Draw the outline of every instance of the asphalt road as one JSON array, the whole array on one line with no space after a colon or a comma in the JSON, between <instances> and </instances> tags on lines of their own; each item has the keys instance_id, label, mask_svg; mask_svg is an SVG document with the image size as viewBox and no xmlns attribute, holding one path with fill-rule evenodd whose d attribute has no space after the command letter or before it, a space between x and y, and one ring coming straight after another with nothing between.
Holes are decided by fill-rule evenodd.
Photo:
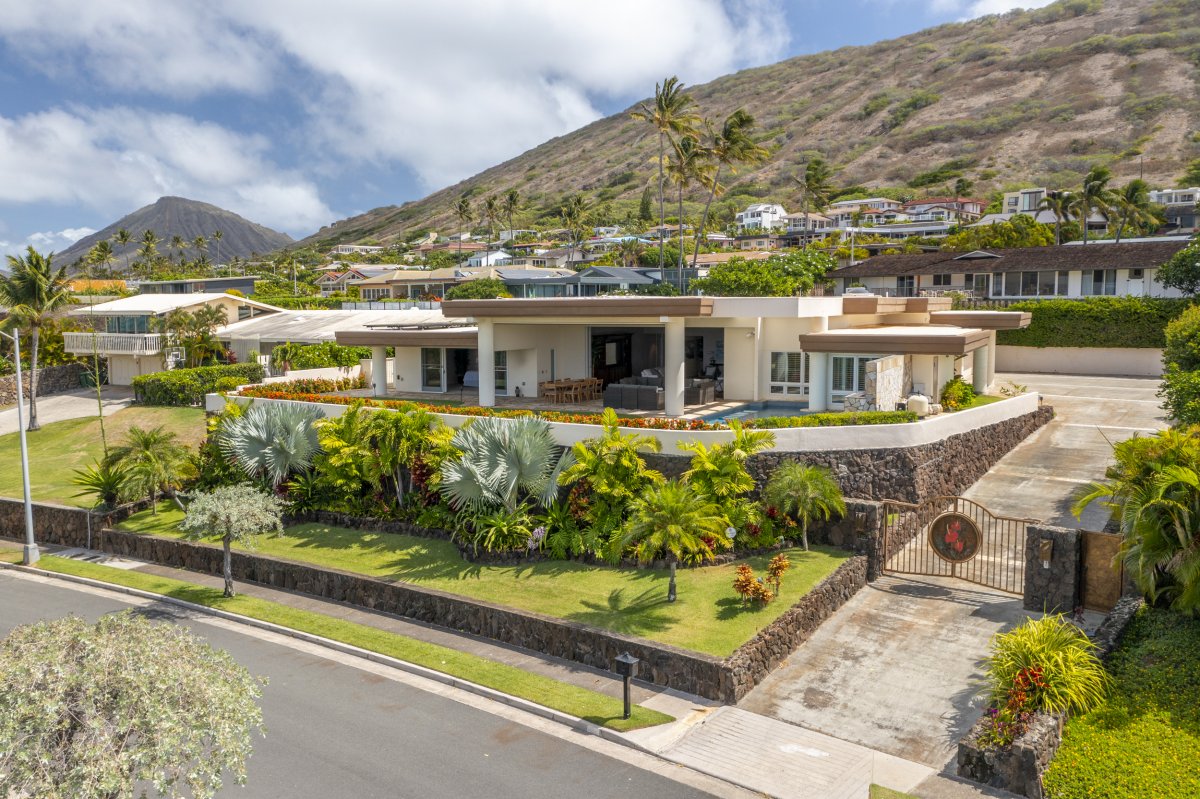
<instances>
[{"instance_id":1,"label":"asphalt road","mask_svg":"<svg viewBox=\"0 0 1200 799\"><path fill-rule=\"evenodd\" d=\"M269 678L262 701L268 735L256 741L246 787L230 786L220 795L236 797L336 798L341 797L519 797L523 798L650 797L665 799L714 795L532 727L382 675L383 667L363 668L337 661L344 658L259 639L258 631L192 618L169 605L154 603L141 610L163 620L186 624L214 646L226 650L253 673ZM21 624L75 614L91 619L129 606L121 599L59 583L38 582L0 571L0 636ZM629 752L628 759L694 783L698 775L608 742L585 739Z\"/></svg>"}]
</instances>

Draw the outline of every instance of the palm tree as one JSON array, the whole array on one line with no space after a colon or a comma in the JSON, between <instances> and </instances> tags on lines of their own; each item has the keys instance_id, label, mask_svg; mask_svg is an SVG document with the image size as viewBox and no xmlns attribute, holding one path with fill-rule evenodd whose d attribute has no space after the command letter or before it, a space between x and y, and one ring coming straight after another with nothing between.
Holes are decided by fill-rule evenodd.
<instances>
[{"instance_id":1,"label":"palm tree","mask_svg":"<svg viewBox=\"0 0 1200 799\"><path fill-rule=\"evenodd\" d=\"M176 433L168 432L162 425L147 430L136 426L130 426L125 444L112 448L103 463L110 465L119 465L127 471L131 488L147 495L151 502L152 513L156 513L156 501L159 491L169 495L179 479L180 468L186 459L186 448L178 442Z\"/></svg>"},{"instance_id":2,"label":"palm tree","mask_svg":"<svg viewBox=\"0 0 1200 799\"><path fill-rule=\"evenodd\" d=\"M684 91L684 86L675 75L656 85L654 105L640 104L638 110L631 112L632 118L649 123L658 131L658 194L660 215L659 268L664 268L664 242L661 229L665 226L665 172L665 145L668 137L683 136L693 132L700 121L699 115L693 110L694 99Z\"/></svg>"},{"instance_id":3,"label":"palm tree","mask_svg":"<svg viewBox=\"0 0 1200 799\"><path fill-rule=\"evenodd\" d=\"M494 195L487 197L483 207L483 215L488 226L491 240L494 241L498 238L497 228L498 224L502 217L502 210L500 200Z\"/></svg>"},{"instance_id":4,"label":"palm tree","mask_svg":"<svg viewBox=\"0 0 1200 799\"><path fill-rule=\"evenodd\" d=\"M464 196L455 204L454 212L460 224L467 227L469 233L469 227L473 217L473 210L470 202L468 198ZM462 239L462 232L460 232L458 239L458 252L461 261Z\"/></svg>"},{"instance_id":5,"label":"palm tree","mask_svg":"<svg viewBox=\"0 0 1200 799\"><path fill-rule=\"evenodd\" d=\"M684 475L684 479L702 495L724 505L736 498L751 491L755 485L754 479L745 468L747 458L774 447L775 435L769 430L746 429L739 420L731 420L730 425L733 435L731 441L710 446L696 441L678 444L679 449L693 453L688 471Z\"/></svg>"},{"instance_id":6,"label":"palm tree","mask_svg":"<svg viewBox=\"0 0 1200 799\"><path fill-rule=\"evenodd\" d=\"M372 444L379 454L381 474L392 482L397 505L404 501L405 491L413 489L413 468L419 463L424 463L431 453L448 443L453 432L443 425L437 417L427 411L415 410L410 412L402 413L383 411L375 412L370 419L369 428Z\"/></svg>"},{"instance_id":7,"label":"palm tree","mask_svg":"<svg viewBox=\"0 0 1200 799\"><path fill-rule=\"evenodd\" d=\"M683 277L684 249L685 251L684 229L683 195L686 189L694 183L706 188L711 188L716 167L710 158L709 153L696 136L686 135L677 140L672 140L672 156L666 167L667 175L671 182L677 186L679 249L677 268L679 284L678 288L682 292L684 284Z\"/></svg>"},{"instance_id":8,"label":"palm tree","mask_svg":"<svg viewBox=\"0 0 1200 799\"><path fill-rule=\"evenodd\" d=\"M152 270L155 262L158 256L157 246L161 240L153 230L148 229L144 231L140 240L141 244L137 250L137 254L139 258L145 274L149 274Z\"/></svg>"},{"instance_id":9,"label":"palm tree","mask_svg":"<svg viewBox=\"0 0 1200 799\"><path fill-rule=\"evenodd\" d=\"M99 267L107 273L116 259L112 245L109 241L105 240L96 243L89 251L87 259L88 263L93 266Z\"/></svg>"},{"instance_id":10,"label":"palm tree","mask_svg":"<svg viewBox=\"0 0 1200 799\"><path fill-rule=\"evenodd\" d=\"M641 255L645 248L641 241L636 237L626 237L619 242L616 248L616 254L622 265L627 267L636 266L640 261Z\"/></svg>"},{"instance_id":11,"label":"palm tree","mask_svg":"<svg viewBox=\"0 0 1200 799\"><path fill-rule=\"evenodd\" d=\"M1083 245L1088 244L1088 220L1094 211L1111 217L1114 193L1107 185L1112 177L1110 170L1103 165L1095 165L1085 177L1080 192L1072 198L1072 208L1082 227Z\"/></svg>"},{"instance_id":12,"label":"palm tree","mask_svg":"<svg viewBox=\"0 0 1200 799\"><path fill-rule=\"evenodd\" d=\"M1 325L18 336L21 328L31 328L29 391L29 418L26 429L31 432L39 429L36 398L37 391L40 330L51 323L56 312L71 302L68 276L66 266L55 269L52 264L53 252L43 256L30 245L25 256L7 255L10 274L0 276L0 304L8 307L8 315Z\"/></svg>"},{"instance_id":13,"label":"palm tree","mask_svg":"<svg viewBox=\"0 0 1200 799\"><path fill-rule=\"evenodd\" d=\"M506 192L502 201L501 208L508 222L508 226L511 242L514 227L513 222L513 218L520 205L521 196L517 189L511 188Z\"/></svg>"},{"instance_id":14,"label":"palm tree","mask_svg":"<svg viewBox=\"0 0 1200 799\"><path fill-rule=\"evenodd\" d=\"M311 466L314 457L320 450L315 422L324 417L320 410L299 405L266 405L253 405L243 414L226 419L216 433L217 446L250 477L256 479L262 478L270 488L276 489L293 474L306 472Z\"/></svg>"},{"instance_id":15,"label":"palm tree","mask_svg":"<svg viewBox=\"0 0 1200 799\"><path fill-rule=\"evenodd\" d=\"M192 241L192 246L196 249L198 253L203 253L207 250L208 242L204 236L200 235L195 237Z\"/></svg>"},{"instance_id":16,"label":"palm tree","mask_svg":"<svg viewBox=\"0 0 1200 799\"><path fill-rule=\"evenodd\" d=\"M752 165L764 162L769 155L768 151L755 143L749 134L755 123L754 118L742 109L737 109L725 119L720 131L711 132L711 142L707 150L716 167L712 175L709 194L695 239L692 267L696 268L701 241L704 235L711 205L718 192L723 190L719 183L722 167L729 167L730 171L736 173L736 166L743 164Z\"/></svg>"},{"instance_id":17,"label":"palm tree","mask_svg":"<svg viewBox=\"0 0 1200 799\"><path fill-rule=\"evenodd\" d=\"M216 230L211 236L212 241L216 244L216 253L215 255L216 263L219 267L221 261L220 254L220 243L223 237L222 231Z\"/></svg>"},{"instance_id":18,"label":"palm tree","mask_svg":"<svg viewBox=\"0 0 1200 799\"><path fill-rule=\"evenodd\" d=\"M796 177L792 178L800 187L806 234L810 229L809 210L825 209L833 190L830 180L831 172L825 160L820 155L812 157L806 164L803 177ZM808 238L806 235L804 245L805 250L808 245Z\"/></svg>"},{"instance_id":19,"label":"palm tree","mask_svg":"<svg viewBox=\"0 0 1200 799\"><path fill-rule=\"evenodd\" d=\"M176 234L172 236L170 246L175 249L181 264L183 260L183 253L187 246L187 243L181 235Z\"/></svg>"},{"instance_id":20,"label":"palm tree","mask_svg":"<svg viewBox=\"0 0 1200 799\"><path fill-rule=\"evenodd\" d=\"M587 225L591 210L586 198L580 193L566 195L560 207L560 218L564 227L569 231L568 267L570 266L577 244L582 242L581 229Z\"/></svg>"},{"instance_id":21,"label":"palm tree","mask_svg":"<svg viewBox=\"0 0 1200 799\"><path fill-rule=\"evenodd\" d=\"M545 508L556 500L560 475L574 460L569 450L556 457L557 446L545 421L532 417L509 419L484 417L476 419L458 429L450 443L463 454L441 465L440 491L455 510L476 514L502 509L511 513L530 501Z\"/></svg>"},{"instance_id":22,"label":"palm tree","mask_svg":"<svg viewBox=\"0 0 1200 799\"><path fill-rule=\"evenodd\" d=\"M1119 222L1115 238L1115 242L1119 244L1127 224L1139 228L1153 224L1157 219L1152 208L1149 197L1150 187L1144 180L1134 179L1115 193L1113 199L1114 210L1118 213Z\"/></svg>"},{"instance_id":23,"label":"palm tree","mask_svg":"<svg viewBox=\"0 0 1200 799\"><path fill-rule=\"evenodd\" d=\"M127 249L133 240L132 234L126 228L121 228L111 237L116 244L124 250L125 260L124 269L128 269L129 265L128 251Z\"/></svg>"},{"instance_id":24,"label":"palm tree","mask_svg":"<svg viewBox=\"0 0 1200 799\"><path fill-rule=\"evenodd\" d=\"M1062 245L1062 223L1069 218L1073 204L1070 193L1065 192L1049 192L1039 201L1036 211L1050 211L1055 217L1055 245Z\"/></svg>"},{"instance_id":25,"label":"palm tree","mask_svg":"<svg viewBox=\"0 0 1200 799\"><path fill-rule=\"evenodd\" d=\"M808 529L811 522L820 519L828 520L834 515L843 516L846 510L841 490L828 468L790 461L783 464L773 473L764 490L764 498L768 504L793 517L800 525L804 550L809 550Z\"/></svg>"},{"instance_id":26,"label":"palm tree","mask_svg":"<svg viewBox=\"0 0 1200 799\"><path fill-rule=\"evenodd\" d=\"M623 536L619 541L622 551L633 544L636 557L642 563L650 562L660 555L665 555L670 569L668 601L673 603L677 598L676 582L676 566L679 561L700 562L713 559L713 548L706 540L715 540L725 536L726 519L718 506L682 482L672 480L650 487L630 505L630 517Z\"/></svg>"}]
</instances>

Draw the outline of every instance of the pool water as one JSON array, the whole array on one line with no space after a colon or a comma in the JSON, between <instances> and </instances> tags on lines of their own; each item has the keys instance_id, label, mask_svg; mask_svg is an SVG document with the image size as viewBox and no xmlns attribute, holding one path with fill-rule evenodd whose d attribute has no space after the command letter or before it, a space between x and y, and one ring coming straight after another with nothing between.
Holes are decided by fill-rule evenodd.
<instances>
[{"instance_id":1,"label":"pool water","mask_svg":"<svg viewBox=\"0 0 1200 799\"><path fill-rule=\"evenodd\" d=\"M749 402L730 408L725 409L703 417L704 421L712 423L726 423L732 419L749 419L779 416L797 416L809 414L807 403L801 402L761 401L759 402Z\"/></svg>"}]
</instances>

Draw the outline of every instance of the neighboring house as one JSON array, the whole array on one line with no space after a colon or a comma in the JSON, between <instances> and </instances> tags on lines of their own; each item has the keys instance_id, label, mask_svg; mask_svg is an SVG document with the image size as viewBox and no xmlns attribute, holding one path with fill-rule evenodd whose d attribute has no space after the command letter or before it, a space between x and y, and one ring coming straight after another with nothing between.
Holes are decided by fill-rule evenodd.
<instances>
[{"instance_id":1,"label":"neighboring house","mask_svg":"<svg viewBox=\"0 0 1200 799\"><path fill-rule=\"evenodd\" d=\"M891 409L912 390L935 397L953 376L962 375L983 392L994 383L995 330L1028 326L1029 313L995 311L951 312L949 298L889 298L868 296L815 298L617 297L446 301L441 308L448 322L461 321L465 327L444 329L379 326L349 328L336 332L339 344L372 346L374 357L384 363L387 347L395 347L393 388L400 391L442 393L478 386L480 406L494 406L498 396L536 397L548 380L597 378L605 385L631 385L639 401L668 416L682 416L686 405L712 401L703 398L717 380L723 384L724 399L751 402L766 400L806 401L812 411L857 404L878 386L894 382L894 395L880 406ZM895 380L875 380L886 363ZM376 386L377 393L384 394L390 386Z\"/></svg>"},{"instance_id":2,"label":"neighboring house","mask_svg":"<svg viewBox=\"0 0 1200 799\"><path fill-rule=\"evenodd\" d=\"M528 229L514 229L512 230L504 229L500 231L499 238L500 243L507 242L524 235L536 235L537 231Z\"/></svg>"},{"instance_id":3,"label":"neighboring house","mask_svg":"<svg viewBox=\"0 0 1200 799\"><path fill-rule=\"evenodd\" d=\"M1001 203L1001 213L1009 215L1022 214L1033 215L1037 212L1042 201L1051 193L1044 187L1037 187L1003 193Z\"/></svg>"},{"instance_id":4,"label":"neighboring house","mask_svg":"<svg viewBox=\"0 0 1200 799\"><path fill-rule=\"evenodd\" d=\"M874 293L889 296L914 296L959 292L990 299L1019 299L1045 297L1077 298L1091 296L1179 296L1178 291L1166 289L1153 280L1158 268L1188 243L1184 240L1126 243L1098 243L1085 246L1035 247L968 252L939 252L904 255L881 255L835 271L828 276L836 279L838 292L844 292L849 286L862 285Z\"/></svg>"},{"instance_id":5,"label":"neighboring house","mask_svg":"<svg viewBox=\"0 0 1200 799\"><path fill-rule=\"evenodd\" d=\"M1036 221L1043 224L1054 226L1057 220L1051 211L1044 210L1042 211L986 214L978 220L964 227L981 227L998 222L1005 222L1020 214L1032 217ZM1103 234L1108 229L1108 218L1100 212L1094 212L1089 216L1087 227L1090 232Z\"/></svg>"},{"instance_id":6,"label":"neighboring house","mask_svg":"<svg viewBox=\"0 0 1200 799\"><path fill-rule=\"evenodd\" d=\"M988 203L982 198L956 197L932 197L909 201L903 204L901 209L912 218L919 219L920 215L932 212L937 209L941 212L955 212L955 218L967 222L978 220L982 215Z\"/></svg>"},{"instance_id":7,"label":"neighboring house","mask_svg":"<svg viewBox=\"0 0 1200 799\"><path fill-rule=\"evenodd\" d=\"M340 244L333 247L329 252L330 256L361 254L367 254L381 252L385 249L383 246L366 245Z\"/></svg>"},{"instance_id":8,"label":"neighboring house","mask_svg":"<svg viewBox=\"0 0 1200 799\"><path fill-rule=\"evenodd\" d=\"M833 221L825 214L811 213L801 213L787 214L784 218L784 228L787 234L808 233L815 233L821 236L827 235L834 227Z\"/></svg>"},{"instance_id":9,"label":"neighboring house","mask_svg":"<svg viewBox=\"0 0 1200 799\"><path fill-rule=\"evenodd\" d=\"M1195 187L1183 189L1163 189L1150 192L1150 201L1164 207L1168 230L1179 233L1195 233L1200 227L1200 188Z\"/></svg>"},{"instance_id":10,"label":"neighboring house","mask_svg":"<svg viewBox=\"0 0 1200 799\"><path fill-rule=\"evenodd\" d=\"M393 265L367 265L360 264L341 270L326 272L316 278L314 283L320 291L321 296L327 297L337 293L346 293L351 286L356 286L371 278L390 273L397 268Z\"/></svg>"},{"instance_id":11,"label":"neighboring house","mask_svg":"<svg viewBox=\"0 0 1200 799\"><path fill-rule=\"evenodd\" d=\"M247 295L254 294L255 282L261 278L255 274L229 277L193 278L157 281L140 281L129 284L141 294L172 294L217 293L235 290Z\"/></svg>"},{"instance_id":12,"label":"neighboring house","mask_svg":"<svg viewBox=\"0 0 1200 799\"><path fill-rule=\"evenodd\" d=\"M467 266L473 268L490 267L499 265L511 259L511 255L503 250L495 250L487 251L485 250L470 257L467 261Z\"/></svg>"},{"instance_id":13,"label":"neighboring house","mask_svg":"<svg viewBox=\"0 0 1200 799\"><path fill-rule=\"evenodd\" d=\"M735 238L732 246L740 250L776 250L782 247L787 246L783 236L774 234L764 230L740 235Z\"/></svg>"},{"instance_id":14,"label":"neighboring house","mask_svg":"<svg viewBox=\"0 0 1200 799\"><path fill-rule=\"evenodd\" d=\"M754 231L761 231L768 232L777 228L783 228L786 223L787 212L782 205L770 203L757 203L751 205L743 211L738 213L735 218L736 223L739 233L746 233Z\"/></svg>"},{"instance_id":15,"label":"neighboring house","mask_svg":"<svg viewBox=\"0 0 1200 799\"><path fill-rule=\"evenodd\" d=\"M870 227L862 226L857 227L853 226L842 228L842 238L844 242L851 234L875 236L896 240L900 240L913 236L932 238L942 238L948 235L952 228L956 227L957 223L948 221L932 220L916 222L898 222Z\"/></svg>"},{"instance_id":16,"label":"neighboring house","mask_svg":"<svg viewBox=\"0 0 1200 799\"><path fill-rule=\"evenodd\" d=\"M394 299L419 299L425 297L443 297L450 288L469 281L486 278L502 280L514 294L525 296L525 292L533 290L532 296L540 296L533 287L548 285L554 281L575 274L571 269L542 269L529 266L501 263L497 266L483 267L462 266L441 268L432 270L399 269L359 284L360 296L365 300ZM549 296L561 296L561 292L554 291Z\"/></svg>"},{"instance_id":17,"label":"neighboring house","mask_svg":"<svg viewBox=\"0 0 1200 799\"><path fill-rule=\"evenodd\" d=\"M94 319L98 332L63 332L64 348L70 355L91 356L94 352L106 359L109 383L113 385L130 385L134 377L168 368L169 347L165 335L157 331L157 320L174 310L192 311L204 305L222 308L229 322L280 312L278 308L252 300L223 293L195 293L191 294L140 294L69 311L71 316Z\"/></svg>"},{"instance_id":18,"label":"neighboring house","mask_svg":"<svg viewBox=\"0 0 1200 799\"><path fill-rule=\"evenodd\" d=\"M564 248L535 250L525 254L527 250L514 248L519 253L513 255L501 265L509 267L556 268L565 268L568 262L569 250Z\"/></svg>"}]
</instances>

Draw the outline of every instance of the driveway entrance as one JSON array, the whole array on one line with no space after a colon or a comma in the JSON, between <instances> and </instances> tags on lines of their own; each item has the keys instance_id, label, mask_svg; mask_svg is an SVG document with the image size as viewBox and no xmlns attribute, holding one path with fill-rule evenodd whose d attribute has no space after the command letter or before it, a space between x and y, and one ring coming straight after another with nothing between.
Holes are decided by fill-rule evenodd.
<instances>
[{"instance_id":1,"label":"driveway entrance","mask_svg":"<svg viewBox=\"0 0 1200 799\"><path fill-rule=\"evenodd\" d=\"M888 575L863 588L782 665L738 703L740 708L773 717L938 769L954 758L957 741L980 715L981 707L973 700L982 679L978 664L993 633L1011 628L1030 615L1022 609L1021 598L949 577L905 577Z\"/></svg>"}]
</instances>

